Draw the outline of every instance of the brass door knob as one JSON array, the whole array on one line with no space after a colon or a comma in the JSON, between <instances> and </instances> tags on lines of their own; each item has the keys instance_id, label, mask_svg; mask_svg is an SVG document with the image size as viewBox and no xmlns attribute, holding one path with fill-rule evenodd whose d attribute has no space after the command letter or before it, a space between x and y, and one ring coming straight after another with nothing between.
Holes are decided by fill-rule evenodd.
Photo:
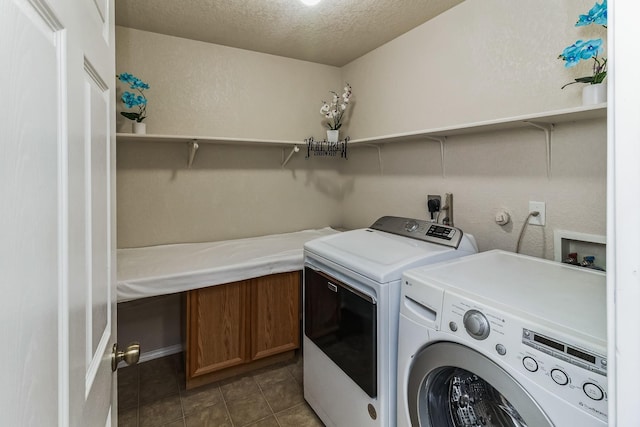
<instances>
[{"instance_id":1,"label":"brass door knob","mask_svg":"<svg viewBox=\"0 0 640 427\"><path fill-rule=\"evenodd\" d=\"M116 371L118 367L119 362L124 360L127 365L131 365L135 364L139 361L140 355L140 344L137 342L133 342L128 345L124 351L119 351L117 342L113 345L111 365L112 371Z\"/></svg>"}]
</instances>

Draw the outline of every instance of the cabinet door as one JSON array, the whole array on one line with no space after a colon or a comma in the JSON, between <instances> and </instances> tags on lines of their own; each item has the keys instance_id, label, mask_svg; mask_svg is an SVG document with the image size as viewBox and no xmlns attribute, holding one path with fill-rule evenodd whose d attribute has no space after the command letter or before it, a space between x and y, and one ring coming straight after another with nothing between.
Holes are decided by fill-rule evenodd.
<instances>
[{"instance_id":1,"label":"cabinet door","mask_svg":"<svg viewBox=\"0 0 640 427\"><path fill-rule=\"evenodd\" d=\"M241 281L228 284L213 286L188 292L187 301L187 377L194 377L245 363L249 360L247 341L249 330L247 319L248 315L247 311L250 281Z\"/></svg>"},{"instance_id":2,"label":"cabinet door","mask_svg":"<svg viewBox=\"0 0 640 427\"><path fill-rule=\"evenodd\" d=\"M300 298L301 276L300 272L293 272L270 275L252 280L251 294L251 356L253 360L263 358L299 348L300 338Z\"/></svg>"}]
</instances>

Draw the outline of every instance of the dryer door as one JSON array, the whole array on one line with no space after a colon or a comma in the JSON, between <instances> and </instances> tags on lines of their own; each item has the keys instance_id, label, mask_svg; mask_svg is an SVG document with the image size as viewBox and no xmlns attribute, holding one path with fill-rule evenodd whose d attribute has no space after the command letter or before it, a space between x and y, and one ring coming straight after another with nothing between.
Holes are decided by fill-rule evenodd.
<instances>
[{"instance_id":1,"label":"dryer door","mask_svg":"<svg viewBox=\"0 0 640 427\"><path fill-rule=\"evenodd\" d=\"M514 426L519 427L552 427L553 424L527 391L503 369L485 356L463 345L447 342L440 342L428 346L418 352L411 367L408 385L408 403L412 426L447 427L483 427L487 426L500 427Z\"/></svg>"}]
</instances>

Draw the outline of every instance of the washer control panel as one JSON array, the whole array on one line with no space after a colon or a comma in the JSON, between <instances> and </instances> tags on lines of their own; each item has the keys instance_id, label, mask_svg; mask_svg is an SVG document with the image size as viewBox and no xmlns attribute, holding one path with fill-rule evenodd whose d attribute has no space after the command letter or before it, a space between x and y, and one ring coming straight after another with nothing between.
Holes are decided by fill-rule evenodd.
<instances>
[{"instance_id":1,"label":"washer control panel","mask_svg":"<svg viewBox=\"0 0 640 427\"><path fill-rule=\"evenodd\" d=\"M385 216L380 218L372 225L368 228L419 240L455 248L458 248L463 235L463 231L457 228L441 224L418 219L389 216Z\"/></svg>"},{"instance_id":2,"label":"washer control panel","mask_svg":"<svg viewBox=\"0 0 640 427\"><path fill-rule=\"evenodd\" d=\"M465 343L497 363L501 364L511 372L521 376L545 389L547 393L553 393L583 411L605 422L607 421L607 359L598 353L607 351L602 345L591 348L572 342L570 335L560 340L561 333L529 321L490 306L486 306L475 297L472 299L446 291L444 298L439 326L442 332L455 336L457 341Z\"/></svg>"},{"instance_id":3,"label":"washer control panel","mask_svg":"<svg viewBox=\"0 0 640 427\"><path fill-rule=\"evenodd\" d=\"M561 360L600 374L606 376L607 372L607 363L606 358L588 350L576 347L561 341L533 331L524 327L522 331L522 343Z\"/></svg>"}]
</instances>

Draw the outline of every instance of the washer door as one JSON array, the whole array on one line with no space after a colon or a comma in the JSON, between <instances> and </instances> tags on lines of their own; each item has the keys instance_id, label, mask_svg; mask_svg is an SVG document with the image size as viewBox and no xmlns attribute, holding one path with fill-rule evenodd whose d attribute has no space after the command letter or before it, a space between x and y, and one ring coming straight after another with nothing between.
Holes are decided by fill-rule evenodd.
<instances>
[{"instance_id":1,"label":"washer door","mask_svg":"<svg viewBox=\"0 0 640 427\"><path fill-rule=\"evenodd\" d=\"M485 356L463 345L447 342L440 342L425 347L416 355L410 371L408 385L408 404L412 426L447 427L505 427L509 426L522 427L546 427L554 425L527 391L503 369Z\"/></svg>"}]
</instances>

